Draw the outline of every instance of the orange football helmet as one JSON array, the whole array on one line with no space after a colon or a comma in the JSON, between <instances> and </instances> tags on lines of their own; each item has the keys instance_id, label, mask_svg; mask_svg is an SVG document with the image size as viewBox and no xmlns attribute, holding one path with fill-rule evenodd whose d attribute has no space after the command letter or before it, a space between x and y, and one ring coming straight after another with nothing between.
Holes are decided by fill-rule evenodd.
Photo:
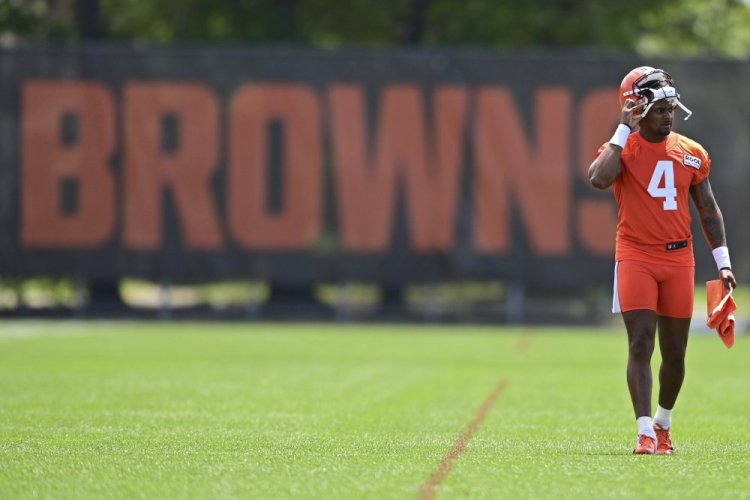
<instances>
[{"instance_id":1,"label":"orange football helmet","mask_svg":"<svg viewBox=\"0 0 750 500\"><path fill-rule=\"evenodd\" d=\"M666 71L648 66L641 66L632 70L625 76L620 85L619 96L620 106L624 107L626 100L631 99L644 105L642 117L646 115L655 102L663 99L667 99L679 105L687 114L686 119L693 113L682 104L671 77Z\"/></svg>"}]
</instances>

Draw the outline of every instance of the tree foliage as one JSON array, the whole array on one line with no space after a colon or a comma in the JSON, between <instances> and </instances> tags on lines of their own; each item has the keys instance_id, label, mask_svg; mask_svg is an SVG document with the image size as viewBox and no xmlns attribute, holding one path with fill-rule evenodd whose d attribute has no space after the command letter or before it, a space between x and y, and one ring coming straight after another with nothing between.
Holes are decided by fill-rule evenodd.
<instances>
[{"instance_id":1,"label":"tree foliage","mask_svg":"<svg viewBox=\"0 0 750 500\"><path fill-rule=\"evenodd\" d=\"M718 56L744 58L750 56L750 0L683 0L678 2L667 2L657 11L644 13L641 17L643 36L639 37L634 48L640 52L646 54L719 55Z\"/></svg>"},{"instance_id":2,"label":"tree foliage","mask_svg":"<svg viewBox=\"0 0 750 500\"><path fill-rule=\"evenodd\" d=\"M426 47L475 46L509 49L536 49L584 47L637 52L647 55L711 55L733 57L750 57L750 0L641 0L593 2L586 0L462 0L347 0L136 0L0 0L0 40L78 40L100 32L109 39L157 43L190 42L232 42L264 44L288 43L325 47L349 46L390 47L413 45ZM91 23L99 23L104 30L91 29Z\"/></svg>"}]
</instances>

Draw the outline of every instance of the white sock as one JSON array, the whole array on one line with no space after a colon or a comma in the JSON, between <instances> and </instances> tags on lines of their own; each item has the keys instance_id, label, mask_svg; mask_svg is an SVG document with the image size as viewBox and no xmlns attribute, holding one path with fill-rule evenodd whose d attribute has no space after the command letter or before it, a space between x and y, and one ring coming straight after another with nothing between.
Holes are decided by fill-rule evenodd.
<instances>
[{"instance_id":1,"label":"white sock","mask_svg":"<svg viewBox=\"0 0 750 500\"><path fill-rule=\"evenodd\" d=\"M656 424L665 429L669 429L671 425L671 419L672 409L668 410L658 405L657 404L657 409L653 420L655 425Z\"/></svg>"},{"instance_id":2,"label":"white sock","mask_svg":"<svg viewBox=\"0 0 750 500\"><path fill-rule=\"evenodd\" d=\"M652 420L650 416L644 416L637 418L638 434L645 435L651 437L655 439L656 435L653 429Z\"/></svg>"}]
</instances>

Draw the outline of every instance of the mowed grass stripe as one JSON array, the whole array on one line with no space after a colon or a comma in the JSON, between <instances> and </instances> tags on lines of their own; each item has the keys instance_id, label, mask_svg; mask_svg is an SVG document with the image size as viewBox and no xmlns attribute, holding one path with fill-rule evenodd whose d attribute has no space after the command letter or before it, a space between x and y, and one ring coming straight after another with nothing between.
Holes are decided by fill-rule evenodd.
<instances>
[{"instance_id":1,"label":"mowed grass stripe","mask_svg":"<svg viewBox=\"0 0 750 500\"><path fill-rule=\"evenodd\" d=\"M463 427L487 386L496 383L497 357L512 349L513 336L498 336L492 328L376 327L356 325L280 325L185 323L134 323L104 327L111 335L67 338L64 342L40 340L15 344L0 351L0 461L11 465L0 469L0 497L22 498L50 495L81 498L103 496L119 498L146 497L346 497L378 491L387 496L411 496L455 436L455 429ZM485 352L477 352L476 339L483 341Z\"/></svg>"}]
</instances>

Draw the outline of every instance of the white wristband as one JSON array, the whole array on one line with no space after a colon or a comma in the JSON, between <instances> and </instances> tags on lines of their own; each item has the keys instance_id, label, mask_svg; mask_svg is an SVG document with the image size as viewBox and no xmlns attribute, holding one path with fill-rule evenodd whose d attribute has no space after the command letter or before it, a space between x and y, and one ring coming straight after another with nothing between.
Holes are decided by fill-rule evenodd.
<instances>
[{"instance_id":1,"label":"white wristband","mask_svg":"<svg viewBox=\"0 0 750 500\"><path fill-rule=\"evenodd\" d=\"M712 253L717 266L717 270L727 269L731 269L731 264L728 251L728 247L724 246L720 246L712 250Z\"/></svg>"},{"instance_id":2,"label":"white wristband","mask_svg":"<svg viewBox=\"0 0 750 500\"><path fill-rule=\"evenodd\" d=\"M617 128L609 143L620 147L624 149L626 143L629 136L632 131L631 128L624 124L620 123Z\"/></svg>"}]
</instances>

